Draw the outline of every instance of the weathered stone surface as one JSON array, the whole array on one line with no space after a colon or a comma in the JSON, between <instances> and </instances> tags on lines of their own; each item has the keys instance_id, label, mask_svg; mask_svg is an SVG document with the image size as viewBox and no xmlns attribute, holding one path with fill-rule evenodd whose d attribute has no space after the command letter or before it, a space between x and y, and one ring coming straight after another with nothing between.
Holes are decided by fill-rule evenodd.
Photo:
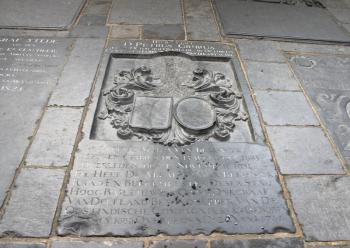
<instances>
[{"instance_id":1,"label":"weathered stone surface","mask_svg":"<svg viewBox=\"0 0 350 248\"><path fill-rule=\"evenodd\" d=\"M261 62L247 61L246 64L247 68L248 76L252 85L254 89L259 90L275 89L280 90L293 90L300 91L299 87L298 82L294 77L287 64L275 63L267 63Z\"/></svg>"},{"instance_id":2,"label":"weathered stone surface","mask_svg":"<svg viewBox=\"0 0 350 248\"><path fill-rule=\"evenodd\" d=\"M85 12L87 15L108 15L109 10L111 6L111 0L96 0L92 1L89 1L89 4L86 9Z\"/></svg>"},{"instance_id":3,"label":"weathered stone surface","mask_svg":"<svg viewBox=\"0 0 350 248\"><path fill-rule=\"evenodd\" d=\"M342 168L328 140L320 128L312 127L267 127L269 137L276 155L280 169L283 174L342 174L343 172Z\"/></svg>"},{"instance_id":4,"label":"weathered stone surface","mask_svg":"<svg viewBox=\"0 0 350 248\"><path fill-rule=\"evenodd\" d=\"M279 43L271 41L265 41L240 39L235 41L237 42L239 48L241 57L246 60L250 60L270 62L285 62L285 59L279 49Z\"/></svg>"},{"instance_id":5,"label":"weathered stone surface","mask_svg":"<svg viewBox=\"0 0 350 248\"><path fill-rule=\"evenodd\" d=\"M270 91L256 91L257 101L260 107L263 117L264 121L269 125L318 125L319 123L312 110L303 93L301 92L292 92Z\"/></svg>"},{"instance_id":6,"label":"weathered stone surface","mask_svg":"<svg viewBox=\"0 0 350 248\"><path fill-rule=\"evenodd\" d=\"M350 2L347 0L321 0L322 4L328 9L329 8L350 8Z\"/></svg>"},{"instance_id":7,"label":"weathered stone surface","mask_svg":"<svg viewBox=\"0 0 350 248\"><path fill-rule=\"evenodd\" d=\"M82 113L82 109L62 108L49 108L45 113L40 125L39 129L29 150L26 160L26 165L58 166L68 166L70 160Z\"/></svg>"},{"instance_id":8,"label":"weathered stone surface","mask_svg":"<svg viewBox=\"0 0 350 248\"><path fill-rule=\"evenodd\" d=\"M77 39L71 55L63 71L59 81L49 101L49 105L68 106L84 106L86 98L89 96L90 90L95 77L96 72L104 46L105 41L102 39Z\"/></svg>"},{"instance_id":9,"label":"weathered stone surface","mask_svg":"<svg viewBox=\"0 0 350 248\"><path fill-rule=\"evenodd\" d=\"M181 24L168 24L164 25L160 24L154 24L152 25L144 25L143 27L143 31L142 38L147 39L156 39L175 40L181 40L185 39L184 26Z\"/></svg>"},{"instance_id":10,"label":"weathered stone surface","mask_svg":"<svg viewBox=\"0 0 350 248\"><path fill-rule=\"evenodd\" d=\"M107 16L105 15L92 15L88 14L90 15L85 15L80 18L79 21L79 25L90 26L104 26L106 24Z\"/></svg>"},{"instance_id":11,"label":"weathered stone surface","mask_svg":"<svg viewBox=\"0 0 350 248\"><path fill-rule=\"evenodd\" d=\"M51 247L54 248L143 248L143 242L141 241L114 241L116 242L110 241L103 241L99 242L93 241L53 241Z\"/></svg>"},{"instance_id":12,"label":"weathered stone surface","mask_svg":"<svg viewBox=\"0 0 350 248\"><path fill-rule=\"evenodd\" d=\"M350 200L349 196L350 182L350 177L328 176L321 177L307 177L287 178L287 185L290 192L293 205L298 219L301 224L303 232L307 241L325 241L346 240L350 240Z\"/></svg>"},{"instance_id":13,"label":"weathered stone surface","mask_svg":"<svg viewBox=\"0 0 350 248\"><path fill-rule=\"evenodd\" d=\"M344 24L343 26L350 34L350 24Z\"/></svg>"},{"instance_id":14,"label":"weathered stone surface","mask_svg":"<svg viewBox=\"0 0 350 248\"><path fill-rule=\"evenodd\" d=\"M111 14L109 18L109 23L112 24L180 24L183 22L182 17L182 13L180 0L145 0L141 1L137 0L114 0L113 2Z\"/></svg>"},{"instance_id":15,"label":"weathered stone surface","mask_svg":"<svg viewBox=\"0 0 350 248\"><path fill-rule=\"evenodd\" d=\"M140 37L140 32L141 26L135 25L113 25L111 28L110 37L113 38L132 39L139 39Z\"/></svg>"},{"instance_id":16,"label":"weathered stone surface","mask_svg":"<svg viewBox=\"0 0 350 248\"><path fill-rule=\"evenodd\" d=\"M295 56L291 55L290 60L294 70L301 81L308 88L320 88L331 89L346 90L350 90L350 85L348 81L350 77L350 57L345 57L333 55L299 55Z\"/></svg>"},{"instance_id":17,"label":"weathered stone surface","mask_svg":"<svg viewBox=\"0 0 350 248\"><path fill-rule=\"evenodd\" d=\"M198 0L185 0L184 3L185 12L186 26L187 35L189 40L195 40L216 41L220 41L221 39L219 31L217 25L215 21L215 17L213 11L210 1L204 0L206 1Z\"/></svg>"},{"instance_id":18,"label":"weathered stone surface","mask_svg":"<svg viewBox=\"0 0 350 248\"><path fill-rule=\"evenodd\" d=\"M339 22L344 23L350 24L350 9L342 8L327 8L332 14Z\"/></svg>"},{"instance_id":19,"label":"weathered stone surface","mask_svg":"<svg viewBox=\"0 0 350 248\"><path fill-rule=\"evenodd\" d=\"M287 51L293 51L306 53L314 53L335 54L350 54L350 48L349 46L331 45L309 44L285 42L280 42L279 45L282 50Z\"/></svg>"},{"instance_id":20,"label":"weathered stone surface","mask_svg":"<svg viewBox=\"0 0 350 248\"><path fill-rule=\"evenodd\" d=\"M295 5L285 4L280 1L273 2L259 1L243 1L221 0L214 0L215 4L222 23L224 33L227 35L243 35L250 36L279 38L309 40L335 41L350 42L350 37L333 19L327 10L321 7L311 7L301 4ZM344 11L344 13L335 13L346 20L350 17L345 18L345 13L350 13Z\"/></svg>"},{"instance_id":21,"label":"weathered stone surface","mask_svg":"<svg viewBox=\"0 0 350 248\"><path fill-rule=\"evenodd\" d=\"M302 248L304 247L303 242L301 239L293 238L285 238L283 239L263 239L241 240L224 240L212 241L211 243L211 247L214 248Z\"/></svg>"},{"instance_id":22,"label":"weathered stone surface","mask_svg":"<svg viewBox=\"0 0 350 248\"><path fill-rule=\"evenodd\" d=\"M334 246L318 246L318 248L350 248L350 245L336 245Z\"/></svg>"},{"instance_id":23,"label":"weathered stone surface","mask_svg":"<svg viewBox=\"0 0 350 248\"><path fill-rule=\"evenodd\" d=\"M167 240L165 241L157 241L151 242L150 246L148 247L153 248L205 248L207 247L207 243L206 241L192 240Z\"/></svg>"},{"instance_id":24,"label":"weathered stone surface","mask_svg":"<svg viewBox=\"0 0 350 248\"><path fill-rule=\"evenodd\" d=\"M98 26L76 25L73 30L69 33L69 37L76 38L107 38L109 32L109 28L105 26Z\"/></svg>"},{"instance_id":25,"label":"weathered stone surface","mask_svg":"<svg viewBox=\"0 0 350 248\"><path fill-rule=\"evenodd\" d=\"M273 233L281 231L290 232L295 231L284 200L269 150L265 145L256 143L261 141L261 134L248 89L237 60L229 47L208 43L156 41L113 41L107 49L101 65L91 105L87 114L83 132L87 134L80 143L59 222L58 235L70 234L83 236L96 235L145 236L163 233L170 235L208 233L215 231L226 233ZM210 75L214 76L223 91L228 84L227 78L233 85L239 81L247 109L250 115L251 131L255 139L245 143L234 142L235 140L208 141L190 140L191 145L182 146L172 140L172 146L165 145L165 140L160 140L158 144L129 136L128 123L124 123L112 116L108 119L108 115L121 106L127 105L140 95L148 96L153 98L160 95L167 97L172 96L175 101L184 97L182 89L187 89L188 82L195 87L206 87L211 80ZM197 55L203 69L193 71L197 64L187 64L189 55ZM237 92L225 100L226 104L240 104L233 99ZM176 134L184 138L185 132L179 125ZM100 113L100 106L107 106L111 112ZM204 69L216 72L219 68L222 74L208 74ZM203 130L194 133L189 137L197 139ZM159 88L163 83L167 83L168 91ZM130 78L134 78L132 88L127 87ZM232 81L232 67L238 81ZM104 138L96 138L96 128L100 129L99 136ZM160 51L164 53L149 57L149 55ZM204 99L206 92L196 94ZM125 82L124 87L118 87L119 82ZM200 78L205 75L209 79L204 81ZM148 88L147 94L139 89ZM220 103L213 94L211 98ZM112 101L117 101L120 105L114 105ZM171 125L177 125L174 118ZM128 108L124 108L124 113L128 113ZM227 65L230 60L230 72ZM180 86L178 82L187 83ZM111 127L110 132L105 127ZM195 113L193 118L199 117ZM187 63L178 63L179 60Z\"/></svg>"},{"instance_id":26,"label":"weathered stone surface","mask_svg":"<svg viewBox=\"0 0 350 248\"><path fill-rule=\"evenodd\" d=\"M9 243L7 242L3 242L5 243L0 243L0 248L45 248L46 246L46 244L42 243L25 243L13 242Z\"/></svg>"},{"instance_id":27,"label":"weathered stone surface","mask_svg":"<svg viewBox=\"0 0 350 248\"><path fill-rule=\"evenodd\" d=\"M0 155L0 165L1 169L0 178L0 203L2 202L9 185L13 178L15 170L21 162L24 152L29 143L28 137L32 136L36 125L35 122L39 119L51 91L58 79L59 75L64 63L70 41L66 39L11 37L1 37L0 42L0 124L1 129L0 136Z\"/></svg>"},{"instance_id":28,"label":"weathered stone surface","mask_svg":"<svg viewBox=\"0 0 350 248\"><path fill-rule=\"evenodd\" d=\"M49 0L29 0L25 1L17 0L12 0L10 1L1 1L0 20L0 26L5 27L16 27L41 28L68 29L74 22L85 2L85 0L65 0L61 1Z\"/></svg>"},{"instance_id":29,"label":"weathered stone surface","mask_svg":"<svg viewBox=\"0 0 350 248\"><path fill-rule=\"evenodd\" d=\"M63 182L64 174L64 170L38 169L22 169L16 181L16 187L12 190L11 197L8 206L6 206L4 215L0 221L0 235L4 236L8 235L13 236L36 237L48 237L50 233L53 220L57 205L61 187Z\"/></svg>"}]
</instances>

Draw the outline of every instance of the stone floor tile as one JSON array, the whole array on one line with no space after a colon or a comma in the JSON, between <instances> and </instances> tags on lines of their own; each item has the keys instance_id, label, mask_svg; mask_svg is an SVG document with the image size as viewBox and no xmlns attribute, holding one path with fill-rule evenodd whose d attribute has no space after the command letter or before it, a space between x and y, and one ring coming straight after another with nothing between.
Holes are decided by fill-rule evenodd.
<instances>
[{"instance_id":1,"label":"stone floor tile","mask_svg":"<svg viewBox=\"0 0 350 248\"><path fill-rule=\"evenodd\" d=\"M251 61L247 61L246 63L248 75L249 79L252 84L254 89L267 90L267 89L290 90L300 90L298 82L293 75L287 64L275 63L268 63Z\"/></svg>"},{"instance_id":2,"label":"stone floor tile","mask_svg":"<svg viewBox=\"0 0 350 248\"><path fill-rule=\"evenodd\" d=\"M207 243L206 241L192 240L167 240L165 241L155 241L150 244L149 248L205 248L207 247Z\"/></svg>"},{"instance_id":3,"label":"stone floor tile","mask_svg":"<svg viewBox=\"0 0 350 248\"><path fill-rule=\"evenodd\" d=\"M182 15L181 0L119 0L114 0L113 3L109 21L110 24L183 24Z\"/></svg>"},{"instance_id":4,"label":"stone floor tile","mask_svg":"<svg viewBox=\"0 0 350 248\"><path fill-rule=\"evenodd\" d=\"M324 246L310 247L311 248L350 248L350 245L337 245L333 246Z\"/></svg>"},{"instance_id":5,"label":"stone floor tile","mask_svg":"<svg viewBox=\"0 0 350 248\"><path fill-rule=\"evenodd\" d=\"M301 239L293 238L287 238L283 239L264 239L242 240L224 240L212 241L211 244L211 248L302 248L304 247L303 242Z\"/></svg>"},{"instance_id":6,"label":"stone floor tile","mask_svg":"<svg viewBox=\"0 0 350 248\"><path fill-rule=\"evenodd\" d=\"M105 26L92 26L78 25L69 33L69 37L74 38L105 38L107 37L109 32L109 28Z\"/></svg>"},{"instance_id":7,"label":"stone floor tile","mask_svg":"<svg viewBox=\"0 0 350 248\"><path fill-rule=\"evenodd\" d=\"M343 26L350 34L350 24L344 24Z\"/></svg>"},{"instance_id":8,"label":"stone floor tile","mask_svg":"<svg viewBox=\"0 0 350 248\"><path fill-rule=\"evenodd\" d=\"M49 108L44 115L38 131L30 148L26 160L26 165L58 166L67 166L69 163L82 114L82 109L62 108Z\"/></svg>"},{"instance_id":9,"label":"stone floor tile","mask_svg":"<svg viewBox=\"0 0 350 248\"><path fill-rule=\"evenodd\" d=\"M181 24L169 24L163 25L159 24L155 24L153 25L144 25L143 28L143 32L142 37L146 39L156 39L175 40L184 40L185 38L184 26Z\"/></svg>"},{"instance_id":10,"label":"stone floor tile","mask_svg":"<svg viewBox=\"0 0 350 248\"><path fill-rule=\"evenodd\" d=\"M140 37L140 32L141 26L135 25L114 25L111 27L110 38L130 39L139 39Z\"/></svg>"},{"instance_id":11,"label":"stone floor tile","mask_svg":"<svg viewBox=\"0 0 350 248\"><path fill-rule=\"evenodd\" d=\"M342 23L346 23L350 24L350 9L340 8L327 8L327 10L331 12L334 17L335 15L335 17L338 21Z\"/></svg>"},{"instance_id":12,"label":"stone floor tile","mask_svg":"<svg viewBox=\"0 0 350 248\"><path fill-rule=\"evenodd\" d=\"M79 25L92 26L104 26L106 24L107 16L105 15L92 15L88 14L90 15L84 15L80 18L79 23Z\"/></svg>"},{"instance_id":13,"label":"stone floor tile","mask_svg":"<svg viewBox=\"0 0 350 248\"><path fill-rule=\"evenodd\" d=\"M54 248L143 248L143 242L141 241L115 241L117 242L109 241L103 241L99 242L95 241L53 241L51 247Z\"/></svg>"},{"instance_id":14,"label":"stone floor tile","mask_svg":"<svg viewBox=\"0 0 350 248\"><path fill-rule=\"evenodd\" d=\"M320 1L327 9L330 8L350 8L350 2L347 0L320 0Z\"/></svg>"},{"instance_id":15,"label":"stone floor tile","mask_svg":"<svg viewBox=\"0 0 350 248\"><path fill-rule=\"evenodd\" d=\"M81 39L77 39L71 55L64 69L57 85L53 93L49 102L49 105L67 106L84 106L86 99L89 95L92 84L94 80L95 74L99 64L101 54L104 48L105 40L103 39L87 39L83 38Z\"/></svg>"},{"instance_id":16,"label":"stone floor tile","mask_svg":"<svg viewBox=\"0 0 350 248\"><path fill-rule=\"evenodd\" d=\"M320 53L339 54L350 54L350 47L348 46L333 45L307 44L287 42L280 42L279 45L282 50L287 51L297 52L314 53Z\"/></svg>"},{"instance_id":17,"label":"stone floor tile","mask_svg":"<svg viewBox=\"0 0 350 248\"><path fill-rule=\"evenodd\" d=\"M16 185L12 191L10 200L5 209L5 213L0 221L0 236L4 236L8 235L12 236L35 237L48 237L50 233L53 220L57 205L64 176L64 170L42 169L22 169L15 183Z\"/></svg>"},{"instance_id":18,"label":"stone floor tile","mask_svg":"<svg viewBox=\"0 0 350 248\"><path fill-rule=\"evenodd\" d=\"M302 177L288 178L286 179L288 190L290 191L292 203L298 219L300 223L304 234L307 241L325 241L346 240L350 240L350 177L328 176L320 176L316 177Z\"/></svg>"},{"instance_id":19,"label":"stone floor tile","mask_svg":"<svg viewBox=\"0 0 350 248\"><path fill-rule=\"evenodd\" d=\"M0 248L45 248L46 246L46 244L42 243L24 243L14 242L8 243L10 242L3 242L5 243L0 243Z\"/></svg>"},{"instance_id":20,"label":"stone floor tile","mask_svg":"<svg viewBox=\"0 0 350 248\"><path fill-rule=\"evenodd\" d=\"M187 35L189 40L195 40L216 41L220 41L221 39L219 30L215 20L215 18L212 7L209 0L185 0L184 3L185 12L186 26Z\"/></svg>"},{"instance_id":21,"label":"stone floor tile","mask_svg":"<svg viewBox=\"0 0 350 248\"><path fill-rule=\"evenodd\" d=\"M241 39L237 39L236 42L238 45L240 52L242 58L248 60L262 61L271 62L285 62L285 59L280 51L278 46L278 42L269 41L253 40Z\"/></svg>"},{"instance_id":22,"label":"stone floor tile","mask_svg":"<svg viewBox=\"0 0 350 248\"><path fill-rule=\"evenodd\" d=\"M269 91L256 91L256 95L258 104L262 113L264 121L269 125L319 125L319 123L313 112L311 107L302 92L291 92Z\"/></svg>"},{"instance_id":23,"label":"stone floor tile","mask_svg":"<svg viewBox=\"0 0 350 248\"><path fill-rule=\"evenodd\" d=\"M313 127L267 127L268 135L275 153L282 174L342 174L343 172L341 165L334 152L329 142L321 128Z\"/></svg>"},{"instance_id":24,"label":"stone floor tile","mask_svg":"<svg viewBox=\"0 0 350 248\"><path fill-rule=\"evenodd\" d=\"M90 1L85 11L85 14L90 15L107 15L111 6L111 0L93 0L95 1Z\"/></svg>"}]
</instances>

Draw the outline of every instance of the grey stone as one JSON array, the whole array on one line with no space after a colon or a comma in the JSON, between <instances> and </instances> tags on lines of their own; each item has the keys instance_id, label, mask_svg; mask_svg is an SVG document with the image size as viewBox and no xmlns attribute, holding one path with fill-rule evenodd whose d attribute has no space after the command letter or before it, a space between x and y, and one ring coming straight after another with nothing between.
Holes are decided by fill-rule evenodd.
<instances>
[{"instance_id":1,"label":"grey stone","mask_svg":"<svg viewBox=\"0 0 350 248\"><path fill-rule=\"evenodd\" d=\"M5 243L0 243L0 248L45 248L46 246L46 244L42 243L27 243L13 242L9 243L7 242L3 242Z\"/></svg>"},{"instance_id":2,"label":"grey stone","mask_svg":"<svg viewBox=\"0 0 350 248\"><path fill-rule=\"evenodd\" d=\"M350 24L350 9L342 8L327 8L327 10L331 12L334 17L335 15L335 17L339 22L344 23Z\"/></svg>"},{"instance_id":3,"label":"grey stone","mask_svg":"<svg viewBox=\"0 0 350 248\"><path fill-rule=\"evenodd\" d=\"M342 174L343 172L341 165L334 152L328 140L320 128L310 127L267 127L268 134L272 144L280 169L283 174Z\"/></svg>"},{"instance_id":4,"label":"grey stone","mask_svg":"<svg viewBox=\"0 0 350 248\"><path fill-rule=\"evenodd\" d=\"M109 10L111 6L111 0L93 0L95 1L90 1L89 4L86 9L85 12L87 15L108 15Z\"/></svg>"},{"instance_id":5,"label":"grey stone","mask_svg":"<svg viewBox=\"0 0 350 248\"><path fill-rule=\"evenodd\" d=\"M254 89L259 90L275 89L280 90L291 90L300 91L299 87L298 82L294 77L287 64L273 63L265 63L261 62L247 61L246 63L248 76L252 85Z\"/></svg>"},{"instance_id":6,"label":"grey stone","mask_svg":"<svg viewBox=\"0 0 350 248\"><path fill-rule=\"evenodd\" d=\"M153 25L144 25L143 27L143 31L142 38L147 39L156 39L175 40L181 40L185 39L184 26L179 24L171 24L163 25L159 24L155 24Z\"/></svg>"},{"instance_id":7,"label":"grey stone","mask_svg":"<svg viewBox=\"0 0 350 248\"><path fill-rule=\"evenodd\" d=\"M344 24L343 26L350 34L350 24Z\"/></svg>"},{"instance_id":8,"label":"grey stone","mask_svg":"<svg viewBox=\"0 0 350 248\"><path fill-rule=\"evenodd\" d=\"M109 32L109 28L105 26L90 26L82 25L78 25L69 33L69 37L76 38L107 38Z\"/></svg>"},{"instance_id":9,"label":"grey stone","mask_svg":"<svg viewBox=\"0 0 350 248\"><path fill-rule=\"evenodd\" d=\"M22 27L29 28L64 29L68 29L74 22L85 2L85 0L65 0L61 1L49 0L30 0L26 1L16 0L1 0L0 21L0 26L5 27Z\"/></svg>"},{"instance_id":10,"label":"grey stone","mask_svg":"<svg viewBox=\"0 0 350 248\"><path fill-rule=\"evenodd\" d=\"M333 90L327 89L309 88L308 92L311 97L314 104L315 105L333 140L344 157L349 165L350 161L350 145L349 141L350 137L350 127L349 123L350 115L350 90Z\"/></svg>"},{"instance_id":11,"label":"grey stone","mask_svg":"<svg viewBox=\"0 0 350 248\"><path fill-rule=\"evenodd\" d=\"M350 245L336 245L334 246L316 246L319 248L350 248Z\"/></svg>"},{"instance_id":12,"label":"grey stone","mask_svg":"<svg viewBox=\"0 0 350 248\"><path fill-rule=\"evenodd\" d=\"M103 50L105 41L102 39L82 39L77 40L71 55L63 71L59 81L49 101L49 105L68 106L84 106L86 98L89 96L90 90L95 77L96 71L99 64L101 54Z\"/></svg>"},{"instance_id":13,"label":"grey stone","mask_svg":"<svg viewBox=\"0 0 350 248\"><path fill-rule=\"evenodd\" d=\"M135 25L113 25L111 28L110 36L111 38L130 39L139 39L140 37L140 32L141 26Z\"/></svg>"},{"instance_id":14,"label":"grey stone","mask_svg":"<svg viewBox=\"0 0 350 248\"><path fill-rule=\"evenodd\" d=\"M301 239L295 238L284 238L282 239L262 239L240 240L224 240L212 241L211 243L211 247L214 248L302 248L304 247L303 242Z\"/></svg>"},{"instance_id":15,"label":"grey stone","mask_svg":"<svg viewBox=\"0 0 350 248\"><path fill-rule=\"evenodd\" d=\"M328 9L329 8L350 8L350 4L348 0L321 0L322 4Z\"/></svg>"},{"instance_id":16,"label":"grey stone","mask_svg":"<svg viewBox=\"0 0 350 248\"><path fill-rule=\"evenodd\" d=\"M239 35L277 38L309 40L331 41L350 42L350 37L333 19L327 10L317 7L310 7L303 5L297 5L293 6L277 2L279 3L249 1L215 0L215 4L222 23L224 33L227 35ZM337 13L338 17L345 18L345 13L349 13L344 11L344 13Z\"/></svg>"},{"instance_id":17,"label":"grey stone","mask_svg":"<svg viewBox=\"0 0 350 248\"><path fill-rule=\"evenodd\" d=\"M307 88L320 88L331 89L346 90L350 90L350 84L347 82L350 77L350 57L331 55L291 55L290 60L294 70L301 81ZM308 63L312 66L307 66Z\"/></svg>"},{"instance_id":18,"label":"grey stone","mask_svg":"<svg viewBox=\"0 0 350 248\"><path fill-rule=\"evenodd\" d=\"M53 241L51 247L54 248L143 248L143 242L141 241L111 241L107 240L109 241L99 241L101 242L93 241Z\"/></svg>"},{"instance_id":19,"label":"grey stone","mask_svg":"<svg viewBox=\"0 0 350 248\"><path fill-rule=\"evenodd\" d=\"M312 110L303 93L301 92L292 92L270 91L256 91L256 97L262 113L264 121L269 125L318 125L319 123Z\"/></svg>"},{"instance_id":20,"label":"grey stone","mask_svg":"<svg viewBox=\"0 0 350 248\"><path fill-rule=\"evenodd\" d=\"M285 62L285 59L282 53L279 49L279 43L271 41L248 40L243 39L241 40L236 40L237 43L239 47L240 53L243 59L250 60L260 61L273 62Z\"/></svg>"},{"instance_id":21,"label":"grey stone","mask_svg":"<svg viewBox=\"0 0 350 248\"><path fill-rule=\"evenodd\" d=\"M220 41L221 39L219 31L217 25L215 21L215 17L213 11L210 1L204 0L206 1L198 0L185 0L184 3L185 12L186 26L187 35L189 40L197 40L216 41Z\"/></svg>"},{"instance_id":22,"label":"grey stone","mask_svg":"<svg viewBox=\"0 0 350 248\"><path fill-rule=\"evenodd\" d=\"M206 241L192 240L168 240L164 241L152 241L149 247L152 248L206 248L207 246Z\"/></svg>"},{"instance_id":23,"label":"grey stone","mask_svg":"<svg viewBox=\"0 0 350 248\"><path fill-rule=\"evenodd\" d=\"M39 129L30 148L26 158L26 165L56 166L68 166L73 150L74 143L76 138L79 124L82 113L82 109L60 108L49 108L45 113L40 125Z\"/></svg>"},{"instance_id":24,"label":"grey stone","mask_svg":"<svg viewBox=\"0 0 350 248\"><path fill-rule=\"evenodd\" d=\"M105 15L85 15L81 17L79 21L79 25L90 26L104 26L106 24L107 16Z\"/></svg>"},{"instance_id":25,"label":"grey stone","mask_svg":"<svg viewBox=\"0 0 350 248\"><path fill-rule=\"evenodd\" d=\"M350 47L348 46L332 45L309 44L285 42L280 42L279 45L282 50L287 51L297 52L310 53L316 53L335 54L350 54Z\"/></svg>"},{"instance_id":26,"label":"grey stone","mask_svg":"<svg viewBox=\"0 0 350 248\"><path fill-rule=\"evenodd\" d=\"M71 42L66 39L15 37L1 37L0 42L0 125L2 131L0 133L0 153L7 156L0 156L0 166L2 170L0 174L0 203L2 203L9 185L13 178L16 169L19 165L22 159L29 142L28 138L33 135L37 120L39 119L48 99L49 95L58 79L61 70L68 54L68 48Z\"/></svg>"},{"instance_id":27,"label":"grey stone","mask_svg":"<svg viewBox=\"0 0 350 248\"><path fill-rule=\"evenodd\" d=\"M109 24L179 24L183 23L182 17L182 13L180 0L145 0L141 1L137 0L114 0L113 3L111 13L109 19Z\"/></svg>"},{"instance_id":28,"label":"grey stone","mask_svg":"<svg viewBox=\"0 0 350 248\"><path fill-rule=\"evenodd\" d=\"M0 36L3 37L7 36L14 37L27 37L25 38L32 37L36 37L55 38L65 38L69 36L69 31L65 30L38 30L32 29L34 30L16 29L0 29Z\"/></svg>"},{"instance_id":29,"label":"grey stone","mask_svg":"<svg viewBox=\"0 0 350 248\"><path fill-rule=\"evenodd\" d=\"M349 196L350 182L350 177L328 176L324 176L320 177L305 177L287 178L286 180L288 188L290 192L293 205L304 234L307 241L325 241L350 240L350 200Z\"/></svg>"},{"instance_id":30,"label":"grey stone","mask_svg":"<svg viewBox=\"0 0 350 248\"><path fill-rule=\"evenodd\" d=\"M37 169L22 169L16 181L16 186L12 191L10 200L0 221L0 235L4 236L8 235L12 236L35 237L48 237L50 233L53 220L57 205L60 192L65 174L63 170Z\"/></svg>"}]
</instances>

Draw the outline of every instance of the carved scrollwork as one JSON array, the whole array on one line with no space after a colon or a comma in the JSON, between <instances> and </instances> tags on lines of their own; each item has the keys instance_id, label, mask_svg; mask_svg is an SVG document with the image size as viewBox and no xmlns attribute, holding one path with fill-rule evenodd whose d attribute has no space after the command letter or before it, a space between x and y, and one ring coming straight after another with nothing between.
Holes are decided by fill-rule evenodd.
<instances>
[{"instance_id":1,"label":"carved scrollwork","mask_svg":"<svg viewBox=\"0 0 350 248\"><path fill-rule=\"evenodd\" d=\"M242 104L242 94L232 89L232 83L225 75L219 72L215 72L202 68L198 68L192 72L191 80L181 84L185 91L193 90L192 96L178 99L174 106L172 96L162 96L162 90L163 85L160 79L154 76L151 69L145 66L127 71L121 71L117 73L114 79L114 87L104 92L105 106L105 110L100 113L98 119L111 119L111 125L116 131L119 138L124 139L130 139L135 138L141 140L150 140L156 143L167 145L175 144L180 145L190 144L200 140L206 140L212 137L219 139L228 139L234 130L236 121L247 121L248 115L243 111Z\"/></svg>"}]
</instances>

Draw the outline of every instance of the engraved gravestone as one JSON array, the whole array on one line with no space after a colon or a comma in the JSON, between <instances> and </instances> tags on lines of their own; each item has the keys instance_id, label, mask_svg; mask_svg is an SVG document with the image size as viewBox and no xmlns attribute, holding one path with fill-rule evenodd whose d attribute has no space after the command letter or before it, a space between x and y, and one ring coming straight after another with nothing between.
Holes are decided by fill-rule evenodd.
<instances>
[{"instance_id":1,"label":"engraved gravestone","mask_svg":"<svg viewBox=\"0 0 350 248\"><path fill-rule=\"evenodd\" d=\"M58 79L60 70L62 69L67 53L67 49L71 42L66 39L36 38L28 38L0 37L0 126L1 130L0 135L0 166L1 170L0 177L0 206L7 190L13 178L16 169L21 161L26 148L29 143L29 138L33 133L35 126L35 122L40 118L41 112L45 106L50 93Z\"/></svg>"},{"instance_id":2,"label":"engraved gravestone","mask_svg":"<svg viewBox=\"0 0 350 248\"><path fill-rule=\"evenodd\" d=\"M58 235L118 235L122 236L168 234L187 234L210 233L214 231L229 233L272 233L280 231L294 232L294 228L286 206L268 148L262 142L262 134L246 83L231 47L205 43L159 41L114 41L108 46L98 74L97 84L83 130L86 135L80 143L60 217Z\"/></svg>"}]
</instances>

